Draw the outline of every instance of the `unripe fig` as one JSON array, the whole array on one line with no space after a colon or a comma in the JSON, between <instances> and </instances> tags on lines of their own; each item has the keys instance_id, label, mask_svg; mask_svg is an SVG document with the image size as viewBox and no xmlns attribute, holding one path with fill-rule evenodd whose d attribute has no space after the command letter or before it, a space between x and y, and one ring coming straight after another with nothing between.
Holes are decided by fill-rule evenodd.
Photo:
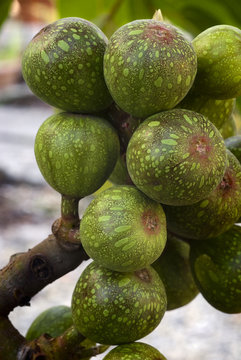
<instances>
[{"instance_id":1,"label":"unripe fig","mask_svg":"<svg viewBox=\"0 0 241 360\"><path fill-rule=\"evenodd\" d=\"M240 50L241 36L241 30L236 27L228 25L218 25L207 29L197 36L192 42L192 44L197 55L197 74L194 85L196 92L217 99L228 99L235 98L241 95L241 54Z\"/></svg>"},{"instance_id":2,"label":"unripe fig","mask_svg":"<svg viewBox=\"0 0 241 360\"><path fill-rule=\"evenodd\" d=\"M180 109L175 109L153 115L145 120L137 129L130 140L127 150L127 167L131 178L134 184L149 197L164 204L173 205L188 205L199 201L209 194L220 182L223 176L226 166L226 149L222 138L219 132L213 124L201 114L192 111Z\"/></svg>"},{"instance_id":3,"label":"unripe fig","mask_svg":"<svg viewBox=\"0 0 241 360\"><path fill-rule=\"evenodd\" d=\"M241 165L235 156L227 149L228 160L228 164L222 179L218 186L206 197L197 203L186 206L168 206L164 205L164 209L167 217L167 225L169 230L174 233L185 238L194 239L205 239L215 237L226 231L237 221L241 214Z\"/></svg>"},{"instance_id":4,"label":"unripe fig","mask_svg":"<svg viewBox=\"0 0 241 360\"><path fill-rule=\"evenodd\" d=\"M41 313L32 323L27 332L26 337L27 340L30 341L40 336L45 333L46 333L53 337L56 337L64 333L64 331L68 329L73 323L72 319L72 315L70 307L62 305L58 305L60 306L55 306L48 309Z\"/></svg>"},{"instance_id":5,"label":"unripe fig","mask_svg":"<svg viewBox=\"0 0 241 360\"><path fill-rule=\"evenodd\" d=\"M113 34L108 43L104 58L104 74L107 85L112 96L117 104L125 111L135 116L144 118L160 111L173 108L186 95L193 83L197 68L196 55L190 43L176 27L153 19L145 19L143 20L137 20L124 25Z\"/></svg>"},{"instance_id":6,"label":"unripe fig","mask_svg":"<svg viewBox=\"0 0 241 360\"><path fill-rule=\"evenodd\" d=\"M41 172L46 181L58 192L65 195L80 198L87 196L94 192L103 185L113 170L119 154L119 142L117 134L111 125L105 120L101 118L88 115L65 113L58 113L48 118L40 127L35 140L35 154L38 165Z\"/></svg>"},{"instance_id":7,"label":"unripe fig","mask_svg":"<svg viewBox=\"0 0 241 360\"><path fill-rule=\"evenodd\" d=\"M80 228L80 236L81 242L87 254L99 264L112 270L123 272L127 272L139 270L154 262L161 255L166 243L166 219L161 205L150 199L140 191L133 186L113 186L105 191L101 192L90 204L86 210L81 221Z\"/></svg>"},{"instance_id":8,"label":"unripe fig","mask_svg":"<svg viewBox=\"0 0 241 360\"><path fill-rule=\"evenodd\" d=\"M138 342L133 343L120 345L113 349L105 356L103 360L166 360L166 359L158 350L151 346L147 344L139 342Z\"/></svg>"},{"instance_id":9,"label":"unripe fig","mask_svg":"<svg viewBox=\"0 0 241 360\"><path fill-rule=\"evenodd\" d=\"M196 296L199 292L193 278L191 271L189 260L189 256L190 248L188 244L177 237L169 234L168 235L166 246L162 254L152 265L159 275L162 280L165 287L167 298L167 310L171 310L176 309L185 305L192 301Z\"/></svg>"},{"instance_id":10,"label":"unripe fig","mask_svg":"<svg viewBox=\"0 0 241 360\"><path fill-rule=\"evenodd\" d=\"M74 17L60 19L53 23L46 26L34 37L25 50L23 54L22 65L23 76L27 84L34 93L42 100L51 105L66 111L82 113L94 113L106 108L113 102L105 83L103 73L103 58L107 43L107 38L97 26L86 20Z\"/></svg>"},{"instance_id":11,"label":"unripe fig","mask_svg":"<svg viewBox=\"0 0 241 360\"><path fill-rule=\"evenodd\" d=\"M177 108L187 109L195 111L202 114L206 117L219 129L221 128L226 121L229 121L235 107L236 99L219 100L203 95L198 95L190 91L184 99L177 106Z\"/></svg>"},{"instance_id":12,"label":"unripe fig","mask_svg":"<svg viewBox=\"0 0 241 360\"><path fill-rule=\"evenodd\" d=\"M234 226L226 232L214 238L197 242L191 242L190 262L195 281L200 291L205 298L212 306L221 311L227 313L241 313L241 303L240 299L241 293L241 278L240 274L241 270L241 227L237 226Z\"/></svg>"},{"instance_id":13,"label":"unripe fig","mask_svg":"<svg viewBox=\"0 0 241 360\"><path fill-rule=\"evenodd\" d=\"M225 140L225 144L228 149L234 154L241 164L241 135L237 135L235 136L230 137L226 139Z\"/></svg>"},{"instance_id":14,"label":"unripe fig","mask_svg":"<svg viewBox=\"0 0 241 360\"><path fill-rule=\"evenodd\" d=\"M220 133L224 139L229 138L227 137L235 136L237 133L237 129L235 121L233 114L230 118L231 119L226 119L224 123L220 129L219 128Z\"/></svg>"},{"instance_id":15,"label":"unripe fig","mask_svg":"<svg viewBox=\"0 0 241 360\"><path fill-rule=\"evenodd\" d=\"M166 293L162 281L156 272L151 266L133 273L122 273L109 270L92 262L84 271L81 275L76 285L72 299L72 313L74 325L80 333L94 341L104 344L119 344L132 342L145 336L154 330L161 320L166 310Z\"/></svg>"}]
</instances>

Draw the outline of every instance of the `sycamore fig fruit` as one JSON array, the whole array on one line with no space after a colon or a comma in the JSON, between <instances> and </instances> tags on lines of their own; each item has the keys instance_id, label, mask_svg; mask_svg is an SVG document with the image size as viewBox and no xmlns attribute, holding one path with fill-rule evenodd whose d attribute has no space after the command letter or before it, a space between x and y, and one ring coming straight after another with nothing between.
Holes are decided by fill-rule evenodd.
<instances>
[{"instance_id":1,"label":"sycamore fig fruit","mask_svg":"<svg viewBox=\"0 0 241 360\"><path fill-rule=\"evenodd\" d=\"M30 88L38 97L47 103L63 110L72 112L89 113L97 112L106 108L112 103L112 99L106 86L103 74L103 58L107 43L107 38L97 26L86 20L75 17L71 17L61 19L43 28L31 41L23 53L22 66L23 77Z\"/></svg>"},{"instance_id":2,"label":"sycamore fig fruit","mask_svg":"<svg viewBox=\"0 0 241 360\"><path fill-rule=\"evenodd\" d=\"M166 295L164 286L159 276L154 269L150 266L144 269L130 273L122 273L109 270L92 262L84 271L81 275L74 290L72 300L72 311L73 321L75 326L79 332L93 341L104 344L119 344L132 342L141 338L153 331L160 322L166 310Z\"/></svg>"},{"instance_id":3,"label":"sycamore fig fruit","mask_svg":"<svg viewBox=\"0 0 241 360\"><path fill-rule=\"evenodd\" d=\"M194 281L191 271L189 260L189 256L190 248L188 244L177 237L172 235L168 234L166 246L162 254L152 265L159 275L162 280L165 287L167 298L167 310L171 310L176 309L185 305L192 301L196 296L199 292Z\"/></svg>"},{"instance_id":4,"label":"sycamore fig fruit","mask_svg":"<svg viewBox=\"0 0 241 360\"><path fill-rule=\"evenodd\" d=\"M107 179L113 170L119 154L119 142L117 134L111 125L105 120L101 118L88 115L65 113L58 113L48 118L41 126L36 136L35 145L35 154L38 165L41 172L46 181L57 191L62 194L78 198L82 198L96 191Z\"/></svg>"},{"instance_id":5,"label":"sycamore fig fruit","mask_svg":"<svg viewBox=\"0 0 241 360\"><path fill-rule=\"evenodd\" d=\"M241 135L237 135L235 136L230 137L226 139L225 140L225 144L228 149L234 154L241 164Z\"/></svg>"},{"instance_id":6,"label":"sycamore fig fruit","mask_svg":"<svg viewBox=\"0 0 241 360\"><path fill-rule=\"evenodd\" d=\"M218 25L207 29L197 36L192 42L192 44L197 55L197 74L194 85L196 92L217 99L228 99L235 98L241 95L241 54L240 50L241 38L241 29L228 25Z\"/></svg>"},{"instance_id":7,"label":"sycamore fig fruit","mask_svg":"<svg viewBox=\"0 0 241 360\"><path fill-rule=\"evenodd\" d=\"M197 65L196 60L196 55L190 43L176 27L153 19L145 19L143 20L137 20L124 25L113 34L108 43L104 58L104 74L107 85L112 96L117 104L125 111L135 116L144 118L160 111L173 108L176 104L182 100L189 90L195 78Z\"/></svg>"},{"instance_id":8,"label":"sycamore fig fruit","mask_svg":"<svg viewBox=\"0 0 241 360\"><path fill-rule=\"evenodd\" d=\"M228 119L226 119L224 123L220 129L219 128L220 133L224 139L229 138L227 137L235 136L237 133L237 129L234 116L233 115Z\"/></svg>"},{"instance_id":9,"label":"sycamore fig fruit","mask_svg":"<svg viewBox=\"0 0 241 360\"><path fill-rule=\"evenodd\" d=\"M187 205L197 202L209 194L220 182L223 176L226 166L226 149L222 138L219 132L213 124L201 114L192 111L179 109L175 109L153 115L145 120L137 129L130 140L127 150L127 167L131 178L134 184L149 197L164 204L173 205Z\"/></svg>"},{"instance_id":10,"label":"sycamore fig fruit","mask_svg":"<svg viewBox=\"0 0 241 360\"><path fill-rule=\"evenodd\" d=\"M177 106L177 108L187 109L195 111L207 117L219 130L225 122L225 121L229 121L235 107L236 99L227 99L223 100L215 99L208 97L204 95L198 95L190 91L187 95Z\"/></svg>"},{"instance_id":11,"label":"sycamore fig fruit","mask_svg":"<svg viewBox=\"0 0 241 360\"><path fill-rule=\"evenodd\" d=\"M226 231L237 221L241 214L241 165L235 156L227 149L228 160L228 164L222 179L216 188L206 197L197 203L186 206L168 206L164 205L164 209L167 217L167 226L170 231L182 237L192 239L205 239L218 236L220 234Z\"/></svg>"},{"instance_id":12,"label":"sycamore fig fruit","mask_svg":"<svg viewBox=\"0 0 241 360\"><path fill-rule=\"evenodd\" d=\"M241 313L241 303L240 299L241 293L241 279L240 275L241 271L241 227L235 225L224 233L214 238L197 242L192 242L190 256L191 267L195 281L200 291L205 298L212 306L221 311L227 313Z\"/></svg>"},{"instance_id":13,"label":"sycamore fig fruit","mask_svg":"<svg viewBox=\"0 0 241 360\"><path fill-rule=\"evenodd\" d=\"M118 157L115 167L109 178L109 181L116 185L132 185L133 183L129 175L126 164L126 152Z\"/></svg>"},{"instance_id":14,"label":"sycamore fig fruit","mask_svg":"<svg viewBox=\"0 0 241 360\"><path fill-rule=\"evenodd\" d=\"M140 342L137 342L133 343L120 345L113 349L105 356L103 360L166 360L166 358L156 349L150 345Z\"/></svg>"},{"instance_id":15,"label":"sycamore fig fruit","mask_svg":"<svg viewBox=\"0 0 241 360\"><path fill-rule=\"evenodd\" d=\"M86 210L81 221L80 228L80 236L81 242L87 254L99 264L112 270L123 272L135 271L143 268L155 261L161 255L166 243L166 219L161 205L150 199L144 194L133 186L113 186L99 194L90 204Z\"/></svg>"},{"instance_id":16,"label":"sycamore fig fruit","mask_svg":"<svg viewBox=\"0 0 241 360\"><path fill-rule=\"evenodd\" d=\"M62 305L58 305L60 306L55 306L48 309L41 313L32 323L27 332L26 337L27 340L30 341L40 336L45 333L46 333L53 337L56 337L64 333L64 331L68 329L73 323L72 319L72 315L70 307Z\"/></svg>"}]
</instances>

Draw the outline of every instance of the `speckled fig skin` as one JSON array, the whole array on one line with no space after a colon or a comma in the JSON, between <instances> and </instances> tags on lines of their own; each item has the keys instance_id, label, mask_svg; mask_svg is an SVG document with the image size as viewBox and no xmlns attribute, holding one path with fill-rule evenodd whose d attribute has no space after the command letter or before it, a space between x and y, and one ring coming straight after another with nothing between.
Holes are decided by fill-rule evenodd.
<instances>
[{"instance_id":1,"label":"speckled fig skin","mask_svg":"<svg viewBox=\"0 0 241 360\"><path fill-rule=\"evenodd\" d=\"M201 114L192 111L180 109L175 109L153 115L145 120L138 128L133 135L128 145L127 152L127 168L133 183L150 198L167 205L188 205L199 201L209 194L220 182L223 176L226 166L226 149L222 138L219 132L213 124Z\"/></svg>"},{"instance_id":2,"label":"speckled fig skin","mask_svg":"<svg viewBox=\"0 0 241 360\"><path fill-rule=\"evenodd\" d=\"M101 118L88 115L84 115L67 113L58 113L48 118L40 127L35 140L35 154L38 166L44 178L55 190L64 195L81 198L91 194L103 185L113 170L119 154L119 141L118 136L112 126L105 120Z\"/></svg>"},{"instance_id":3,"label":"speckled fig skin","mask_svg":"<svg viewBox=\"0 0 241 360\"><path fill-rule=\"evenodd\" d=\"M103 360L166 360L166 358L156 349L150 345L144 343L138 342L133 343L120 345L113 349L105 356Z\"/></svg>"},{"instance_id":4,"label":"speckled fig skin","mask_svg":"<svg viewBox=\"0 0 241 360\"><path fill-rule=\"evenodd\" d=\"M199 292L193 278L191 271L189 260L189 256L190 248L188 244L177 237L170 234L168 234L166 246L162 254L152 265L157 272L161 278L165 287L167 298L167 310L171 310L179 308L191 302L196 296Z\"/></svg>"},{"instance_id":5,"label":"speckled fig skin","mask_svg":"<svg viewBox=\"0 0 241 360\"><path fill-rule=\"evenodd\" d=\"M72 311L73 321L75 326L79 332L93 341L104 344L119 344L132 342L141 338L153 331L160 322L166 310L166 295L164 286L159 276L151 266L136 272L128 273L123 273L111 271L92 262L84 271L81 275L74 290L72 300Z\"/></svg>"},{"instance_id":6,"label":"speckled fig skin","mask_svg":"<svg viewBox=\"0 0 241 360\"><path fill-rule=\"evenodd\" d=\"M134 186L113 186L99 194L90 204L83 215L80 226L80 236L81 242L87 254L99 264L114 271L127 272L138 270L143 268L152 263L161 255L166 243L166 219L161 205L150 199Z\"/></svg>"},{"instance_id":7,"label":"speckled fig skin","mask_svg":"<svg viewBox=\"0 0 241 360\"><path fill-rule=\"evenodd\" d=\"M177 108L187 109L195 111L202 114L207 117L219 130L225 122L229 120L235 107L236 99L230 99L220 100L215 99L202 95L197 95L193 92L189 92L185 98L177 105Z\"/></svg>"},{"instance_id":8,"label":"speckled fig skin","mask_svg":"<svg viewBox=\"0 0 241 360\"><path fill-rule=\"evenodd\" d=\"M64 331L68 329L73 323L72 318L71 308L63 305L54 306L44 311L33 321L28 330L26 336L26 340L30 341L36 338L45 333L46 333L53 337L56 337L64 333Z\"/></svg>"},{"instance_id":9,"label":"speckled fig skin","mask_svg":"<svg viewBox=\"0 0 241 360\"><path fill-rule=\"evenodd\" d=\"M231 119L227 119L219 130L223 138L225 139L229 137L234 136L237 134L237 129L235 121L233 114L230 118Z\"/></svg>"},{"instance_id":10,"label":"speckled fig skin","mask_svg":"<svg viewBox=\"0 0 241 360\"><path fill-rule=\"evenodd\" d=\"M197 73L194 85L196 93L207 95L216 99L228 99L235 98L241 95L241 54L240 50L241 36L241 30L236 27L228 25L218 25L207 29L197 36L192 42L192 44L197 55Z\"/></svg>"},{"instance_id":11,"label":"speckled fig skin","mask_svg":"<svg viewBox=\"0 0 241 360\"><path fill-rule=\"evenodd\" d=\"M160 111L173 108L187 93L192 85L196 74L197 64L196 55L191 44L182 34L178 29L171 25L152 19L145 19L143 20L137 20L124 25L115 32L110 39L104 57L104 74L107 85L112 96L117 104L125 111L135 116L144 118Z\"/></svg>"},{"instance_id":12,"label":"speckled fig skin","mask_svg":"<svg viewBox=\"0 0 241 360\"><path fill-rule=\"evenodd\" d=\"M105 83L103 73L103 58L108 40L101 30L94 24L86 20L75 17L61 19L43 28L31 41L23 53L22 66L23 77L30 88L40 99L51 105L66 111L82 113L94 113L106 108L113 102Z\"/></svg>"},{"instance_id":13,"label":"speckled fig skin","mask_svg":"<svg viewBox=\"0 0 241 360\"><path fill-rule=\"evenodd\" d=\"M226 139L225 140L225 144L227 148L228 149L234 154L241 164L241 135L237 135L235 136L230 137Z\"/></svg>"},{"instance_id":14,"label":"speckled fig skin","mask_svg":"<svg viewBox=\"0 0 241 360\"><path fill-rule=\"evenodd\" d=\"M241 227L235 225L226 232L217 237L210 239L191 243L190 259L191 267L195 281L200 291L205 298L212 306L221 311L227 313L241 313L241 279L240 275L241 267Z\"/></svg>"},{"instance_id":15,"label":"speckled fig skin","mask_svg":"<svg viewBox=\"0 0 241 360\"><path fill-rule=\"evenodd\" d=\"M228 160L228 164L223 177L219 185L206 197L197 203L187 206L168 206L164 205L164 209L167 217L167 225L169 230L182 237L192 239L198 239L200 240L218 236L220 234L228 230L238 219L241 214L241 165L235 156L227 149Z\"/></svg>"}]
</instances>

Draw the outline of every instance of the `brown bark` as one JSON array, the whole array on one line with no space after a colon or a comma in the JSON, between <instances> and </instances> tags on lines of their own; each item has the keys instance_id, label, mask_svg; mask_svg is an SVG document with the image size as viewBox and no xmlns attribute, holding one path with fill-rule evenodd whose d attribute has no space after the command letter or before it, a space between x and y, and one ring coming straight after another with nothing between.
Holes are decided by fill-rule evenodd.
<instances>
[{"instance_id":1,"label":"brown bark","mask_svg":"<svg viewBox=\"0 0 241 360\"><path fill-rule=\"evenodd\" d=\"M65 274L74 269L84 260L89 259L82 247L81 243L77 244L58 241L54 235L50 235L49 237L33 248L24 253L17 254L11 257L9 264L0 271L0 316L6 316L17 306L30 305L30 299L47 285L51 283Z\"/></svg>"}]
</instances>

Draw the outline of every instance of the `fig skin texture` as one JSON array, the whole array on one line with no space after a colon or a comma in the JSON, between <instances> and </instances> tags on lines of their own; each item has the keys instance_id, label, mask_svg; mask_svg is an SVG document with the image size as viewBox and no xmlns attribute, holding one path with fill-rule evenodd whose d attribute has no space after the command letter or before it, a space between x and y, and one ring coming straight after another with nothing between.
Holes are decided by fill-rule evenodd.
<instances>
[{"instance_id":1,"label":"fig skin texture","mask_svg":"<svg viewBox=\"0 0 241 360\"><path fill-rule=\"evenodd\" d=\"M181 307L191 302L196 296L199 292L193 278L191 271L189 260L189 256L190 248L189 244L188 244L177 237L170 234L168 234L166 246L162 254L152 265L159 275L162 280L166 290L167 300L167 310L173 310Z\"/></svg>"},{"instance_id":2,"label":"fig skin texture","mask_svg":"<svg viewBox=\"0 0 241 360\"><path fill-rule=\"evenodd\" d=\"M228 149L234 154L241 164L241 135L237 135L235 136L230 137L226 139L225 140L225 144Z\"/></svg>"},{"instance_id":3,"label":"fig skin texture","mask_svg":"<svg viewBox=\"0 0 241 360\"><path fill-rule=\"evenodd\" d=\"M118 136L112 126L105 120L101 118L88 115L65 113L58 113L48 118L41 126L36 136L35 145L35 154L38 166L44 178L55 190L64 195L74 197L79 199L91 194L103 185L113 170L119 154L119 141Z\"/></svg>"},{"instance_id":4,"label":"fig skin texture","mask_svg":"<svg viewBox=\"0 0 241 360\"><path fill-rule=\"evenodd\" d=\"M225 139L229 137L234 136L237 134L237 129L235 120L233 115L229 118L231 119L227 119L219 130L221 135Z\"/></svg>"},{"instance_id":5,"label":"fig skin texture","mask_svg":"<svg viewBox=\"0 0 241 360\"><path fill-rule=\"evenodd\" d=\"M66 111L82 113L92 113L100 111L108 107L113 101L105 84L103 72L103 58L108 40L102 31L94 24L86 20L74 17L60 19L44 27L31 41L23 53L22 64L22 70L24 79L34 94L47 103L53 106Z\"/></svg>"},{"instance_id":6,"label":"fig skin texture","mask_svg":"<svg viewBox=\"0 0 241 360\"><path fill-rule=\"evenodd\" d=\"M55 306L48 309L42 312L32 323L27 332L26 337L27 340L30 341L40 336L45 333L46 333L53 337L56 337L64 333L64 331L68 329L73 323L72 318L71 308L63 305L58 305L60 306Z\"/></svg>"},{"instance_id":7,"label":"fig skin texture","mask_svg":"<svg viewBox=\"0 0 241 360\"><path fill-rule=\"evenodd\" d=\"M166 220L164 212L161 205L150 199L144 194L133 186L113 186L99 194L90 204L83 215L80 226L80 236L81 242L87 254L99 264L114 271L127 272L139 270L151 264L161 255L166 243Z\"/></svg>"},{"instance_id":8,"label":"fig skin texture","mask_svg":"<svg viewBox=\"0 0 241 360\"><path fill-rule=\"evenodd\" d=\"M120 108L134 116L144 118L160 111L170 109L182 100L192 86L196 74L197 66L196 55L191 44L178 29L171 25L152 19L145 19L143 20L136 20L124 25L115 32L110 39L104 57L104 74L106 83L113 98Z\"/></svg>"},{"instance_id":9,"label":"fig skin texture","mask_svg":"<svg viewBox=\"0 0 241 360\"><path fill-rule=\"evenodd\" d=\"M188 205L199 201L209 194L220 182L223 176L226 166L226 149L222 138L219 132L213 124L201 114L189 110L175 109L153 115L145 120L137 129L130 140L127 150L127 168L133 183L150 198L167 205Z\"/></svg>"},{"instance_id":10,"label":"fig skin texture","mask_svg":"<svg viewBox=\"0 0 241 360\"><path fill-rule=\"evenodd\" d=\"M120 345L113 349L105 356L103 360L166 360L166 358L156 349L150 345L140 342L137 342L133 343Z\"/></svg>"},{"instance_id":11,"label":"fig skin texture","mask_svg":"<svg viewBox=\"0 0 241 360\"><path fill-rule=\"evenodd\" d=\"M240 275L241 269L241 227L235 225L226 232L214 238L205 240L198 242L191 242L190 261L193 274L196 283L201 293L209 303L211 305L218 310L227 313L232 314L241 312L241 279Z\"/></svg>"},{"instance_id":12,"label":"fig skin texture","mask_svg":"<svg viewBox=\"0 0 241 360\"><path fill-rule=\"evenodd\" d=\"M241 165L235 156L227 149L228 161L228 165L225 171L223 178L218 186L206 197L199 202L188 206L164 206L164 210L167 217L167 226L170 231L182 237L190 239L196 239L200 240L215 237L229 229L237 221L241 214Z\"/></svg>"},{"instance_id":13,"label":"fig skin texture","mask_svg":"<svg viewBox=\"0 0 241 360\"><path fill-rule=\"evenodd\" d=\"M195 80L194 87L196 92L217 99L228 99L235 98L241 95L241 54L240 50L241 36L241 30L236 27L228 25L217 25L207 29L198 35L192 42L192 44L197 55L197 74Z\"/></svg>"},{"instance_id":14,"label":"fig skin texture","mask_svg":"<svg viewBox=\"0 0 241 360\"><path fill-rule=\"evenodd\" d=\"M150 266L142 270L130 273L123 273L111 271L92 262L84 271L81 275L74 290L72 300L72 315L74 324L79 332L90 339L99 343L112 345L132 342L145 336L154 330L160 322L166 310L166 295L164 286L159 276L154 269Z\"/></svg>"},{"instance_id":15,"label":"fig skin texture","mask_svg":"<svg viewBox=\"0 0 241 360\"><path fill-rule=\"evenodd\" d=\"M177 108L187 109L195 111L202 114L206 117L219 129L221 128L226 121L229 121L235 107L236 99L227 99L223 100L215 99L202 95L197 95L191 91L187 95L177 106Z\"/></svg>"}]
</instances>

